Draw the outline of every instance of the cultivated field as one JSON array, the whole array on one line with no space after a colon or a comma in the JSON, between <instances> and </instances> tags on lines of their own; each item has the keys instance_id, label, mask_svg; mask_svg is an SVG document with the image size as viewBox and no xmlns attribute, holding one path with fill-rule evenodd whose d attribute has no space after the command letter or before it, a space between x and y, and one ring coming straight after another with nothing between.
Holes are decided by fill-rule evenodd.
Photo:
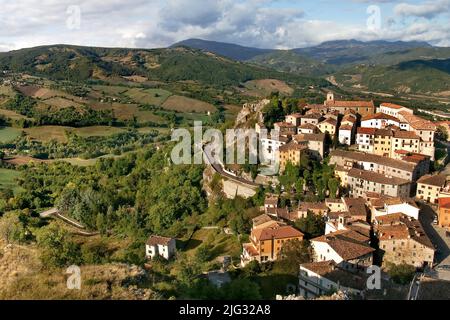
<instances>
[{"instance_id":1,"label":"cultivated field","mask_svg":"<svg viewBox=\"0 0 450 320\"><path fill-rule=\"evenodd\" d=\"M118 96L119 95L125 93L128 89L127 87L119 86L113 86L99 85L95 85L97 86L93 86L93 88L94 90L105 94L106 95Z\"/></svg>"},{"instance_id":2,"label":"cultivated field","mask_svg":"<svg viewBox=\"0 0 450 320\"><path fill-rule=\"evenodd\" d=\"M125 94L136 102L136 103L153 105L160 106L166 101L171 94L170 92L162 89L146 89L135 88L128 90Z\"/></svg>"},{"instance_id":3,"label":"cultivated field","mask_svg":"<svg viewBox=\"0 0 450 320\"><path fill-rule=\"evenodd\" d=\"M69 130L82 137L86 137L99 136L103 137L108 136L122 132L126 131L125 130L120 128L105 126L90 126L92 127L74 128L69 128Z\"/></svg>"},{"instance_id":4,"label":"cultivated field","mask_svg":"<svg viewBox=\"0 0 450 320\"><path fill-rule=\"evenodd\" d=\"M2 109L0 109L0 115L2 115L9 119L13 120L28 119L27 117L10 110Z\"/></svg>"},{"instance_id":5,"label":"cultivated field","mask_svg":"<svg viewBox=\"0 0 450 320\"><path fill-rule=\"evenodd\" d=\"M204 113L209 112L215 112L216 108L212 105L208 103L201 101L181 96L175 96L177 95L169 97L162 106L164 109L177 111L178 112L200 112Z\"/></svg>"},{"instance_id":6,"label":"cultivated field","mask_svg":"<svg viewBox=\"0 0 450 320\"><path fill-rule=\"evenodd\" d=\"M74 107L81 110L83 106L83 104L64 98L60 97L54 97L44 101L45 104L48 105L57 110L66 108L70 107Z\"/></svg>"},{"instance_id":7,"label":"cultivated field","mask_svg":"<svg viewBox=\"0 0 450 320\"><path fill-rule=\"evenodd\" d=\"M7 143L12 141L18 137L21 133L22 131L18 129L9 127L0 127L0 143Z\"/></svg>"},{"instance_id":8,"label":"cultivated field","mask_svg":"<svg viewBox=\"0 0 450 320\"><path fill-rule=\"evenodd\" d=\"M2 188L13 189L13 190L18 188L18 186L15 180L20 174L18 171L0 168L0 188Z\"/></svg>"},{"instance_id":9,"label":"cultivated field","mask_svg":"<svg viewBox=\"0 0 450 320\"><path fill-rule=\"evenodd\" d=\"M24 129L27 135L36 140L44 142L48 142L52 140L55 140L62 143L68 142L67 141L66 131L71 131L72 129L71 127L57 126L42 126L40 127L35 127Z\"/></svg>"},{"instance_id":10,"label":"cultivated field","mask_svg":"<svg viewBox=\"0 0 450 320\"><path fill-rule=\"evenodd\" d=\"M0 86L0 95L4 95L10 97L15 95L15 93L11 86Z\"/></svg>"},{"instance_id":11,"label":"cultivated field","mask_svg":"<svg viewBox=\"0 0 450 320\"><path fill-rule=\"evenodd\" d=\"M44 142L48 142L54 140L63 143L67 142L66 132L72 132L82 137L101 136L108 136L126 131L124 129L120 128L105 126L92 126L88 127L76 128L64 126L41 126L39 127L35 127L24 129L25 133L33 139Z\"/></svg>"},{"instance_id":12,"label":"cultivated field","mask_svg":"<svg viewBox=\"0 0 450 320\"><path fill-rule=\"evenodd\" d=\"M27 156L13 156L15 157L10 157L6 159L5 160L6 163L16 166L20 166L25 165L32 163L42 163L51 161L49 160L43 160L34 158Z\"/></svg>"}]
</instances>

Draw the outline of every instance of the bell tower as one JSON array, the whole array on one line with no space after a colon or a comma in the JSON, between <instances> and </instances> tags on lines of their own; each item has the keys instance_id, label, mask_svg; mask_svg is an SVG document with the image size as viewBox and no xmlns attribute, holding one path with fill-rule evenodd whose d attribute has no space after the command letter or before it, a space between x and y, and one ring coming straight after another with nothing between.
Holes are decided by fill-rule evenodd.
<instances>
[{"instance_id":1,"label":"bell tower","mask_svg":"<svg viewBox=\"0 0 450 320\"><path fill-rule=\"evenodd\" d=\"M327 95L327 101L334 101L334 94L331 92L330 91Z\"/></svg>"}]
</instances>

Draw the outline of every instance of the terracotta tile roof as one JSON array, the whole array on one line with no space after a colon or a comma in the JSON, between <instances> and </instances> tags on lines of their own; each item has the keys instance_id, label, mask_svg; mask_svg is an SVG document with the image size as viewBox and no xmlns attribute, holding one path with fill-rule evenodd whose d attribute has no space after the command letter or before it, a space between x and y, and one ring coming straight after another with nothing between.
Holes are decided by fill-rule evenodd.
<instances>
[{"instance_id":1,"label":"terracotta tile roof","mask_svg":"<svg viewBox=\"0 0 450 320\"><path fill-rule=\"evenodd\" d=\"M420 183L435 186L440 187L444 187L447 179L447 176L442 174L437 174L439 175L426 175L420 178L417 182L418 183Z\"/></svg>"},{"instance_id":2,"label":"terracotta tile roof","mask_svg":"<svg viewBox=\"0 0 450 320\"><path fill-rule=\"evenodd\" d=\"M375 172L363 170L355 168L353 168L348 172L348 176L353 178L362 179L366 181L369 181L381 184L394 185L401 185L408 184L411 182L407 180L395 177L388 177L382 174Z\"/></svg>"},{"instance_id":3,"label":"terracotta tile roof","mask_svg":"<svg viewBox=\"0 0 450 320\"><path fill-rule=\"evenodd\" d=\"M172 242L172 238L153 235L149 237L146 243L146 244L151 246L160 245L168 245L171 240Z\"/></svg>"},{"instance_id":4,"label":"terracotta tile roof","mask_svg":"<svg viewBox=\"0 0 450 320\"><path fill-rule=\"evenodd\" d=\"M259 216L252 219L253 225L255 227L268 222L273 221L273 220L270 216L266 214L263 214Z\"/></svg>"},{"instance_id":5,"label":"terracotta tile roof","mask_svg":"<svg viewBox=\"0 0 450 320\"><path fill-rule=\"evenodd\" d=\"M402 115L405 120L409 125L415 129L420 130L429 130L434 131L436 130L436 126L432 122L422 118L416 115L409 113L405 111L400 111L399 114Z\"/></svg>"},{"instance_id":6,"label":"terracotta tile roof","mask_svg":"<svg viewBox=\"0 0 450 320\"><path fill-rule=\"evenodd\" d=\"M308 129L313 130L317 129L317 125L316 127L315 125L310 123L307 123L302 125L298 128L304 129Z\"/></svg>"},{"instance_id":7,"label":"terracotta tile roof","mask_svg":"<svg viewBox=\"0 0 450 320\"><path fill-rule=\"evenodd\" d=\"M291 226L277 224L269 227L252 230L252 234L256 237L257 241L262 241L274 239L297 238L303 238L304 234Z\"/></svg>"},{"instance_id":8,"label":"terracotta tile roof","mask_svg":"<svg viewBox=\"0 0 450 320\"><path fill-rule=\"evenodd\" d=\"M319 122L319 126L321 124L327 123L334 126L337 126L337 121L335 119L329 118L325 120L320 123Z\"/></svg>"},{"instance_id":9,"label":"terracotta tile roof","mask_svg":"<svg viewBox=\"0 0 450 320\"><path fill-rule=\"evenodd\" d=\"M362 223L360 226L359 223L361 222L349 222L349 223L345 225L345 227L351 230L363 235L367 237L370 237L371 227L371 225L367 223L363 227Z\"/></svg>"},{"instance_id":10,"label":"terracotta tile roof","mask_svg":"<svg viewBox=\"0 0 450 320\"><path fill-rule=\"evenodd\" d=\"M375 108L373 101L340 101L335 100L331 101L327 101L325 102L326 106L331 107L343 108L344 107L351 108L362 107Z\"/></svg>"},{"instance_id":11,"label":"terracotta tile roof","mask_svg":"<svg viewBox=\"0 0 450 320\"><path fill-rule=\"evenodd\" d=\"M291 114L286 116L286 117L301 118L304 116L300 113L294 113L296 114Z\"/></svg>"},{"instance_id":12,"label":"terracotta tile roof","mask_svg":"<svg viewBox=\"0 0 450 320\"><path fill-rule=\"evenodd\" d=\"M375 132L375 136L380 137L391 137L393 136L395 131L391 129L376 129Z\"/></svg>"},{"instance_id":13,"label":"terracotta tile roof","mask_svg":"<svg viewBox=\"0 0 450 320\"><path fill-rule=\"evenodd\" d=\"M298 206L298 210L300 211L315 210L319 210L328 211L328 208L325 203L321 202L300 202Z\"/></svg>"},{"instance_id":14,"label":"terracotta tile roof","mask_svg":"<svg viewBox=\"0 0 450 320\"><path fill-rule=\"evenodd\" d=\"M304 119L314 119L318 120L322 118L323 117L322 114L318 113L311 113L307 114L301 117Z\"/></svg>"},{"instance_id":15,"label":"terracotta tile roof","mask_svg":"<svg viewBox=\"0 0 450 320\"><path fill-rule=\"evenodd\" d=\"M318 275L344 287L363 291L362 290L366 289L367 277L364 273L353 273L340 268L339 268L335 262L331 260L332 261L326 261L316 262L301 264L301 267L314 273Z\"/></svg>"},{"instance_id":16,"label":"terracotta tile roof","mask_svg":"<svg viewBox=\"0 0 450 320\"><path fill-rule=\"evenodd\" d=\"M356 122L357 119L355 115L353 114L347 114L343 117L342 121L344 122L348 121L352 122Z\"/></svg>"},{"instance_id":17,"label":"terracotta tile roof","mask_svg":"<svg viewBox=\"0 0 450 320\"><path fill-rule=\"evenodd\" d=\"M406 107L396 104L390 103L383 103L379 106L383 106L393 109L399 109L406 108Z\"/></svg>"},{"instance_id":18,"label":"terracotta tile roof","mask_svg":"<svg viewBox=\"0 0 450 320\"><path fill-rule=\"evenodd\" d=\"M309 104L305 106L307 107L305 108L311 109L307 112L309 112L326 111L328 107L323 104Z\"/></svg>"},{"instance_id":19,"label":"terracotta tile roof","mask_svg":"<svg viewBox=\"0 0 450 320\"><path fill-rule=\"evenodd\" d=\"M355 259L372 253L376 250L372 248L366 243L371 239L359 233L352 230L341 230L336 232L316 238L315 238L310 241L315 242L324 242L328 244L341 258L347 261Z\"/></svg>"},{"instance_id":20,"label":"terracotta tile roof","mask_svg":"<svg viewBox=\"0 0 450 320\"><path fill-rule=\"evenodd\" d=\"M367 212L366 201L362 198L345 198L344 201L347 207L347 211L349 212L351 216L367 216Z\"/></svg>"},{"instance_id":21,"label":"terracotta tile roof","mask_svg":"<svg viewBox=\"0 0 450 320\"><path fill-rule=\"evenodd\" d=\"M293 138L294 140L298 142L313 141L319 141L317 142L324 141L325 139L325 134L321 133L316 133L318 134L303 134L295 135Z\"/></svg>"},{"instance_id":22,"label":"terracotta tile roof","mask_svg":"<svg viewBox=\"0 0 450 320\"><path fill-rule=\"evenodd\" d=\"M409 198L393 197L395 198L387 197L382 197L382 201L387 205L397 205L406 203L416 208L419 208L414 200L414 199Z\"/></svg>"},{"instance_id":23,"label":"terracotta tile roof","mask_svg":"<svg viewBox=\"0 0 450 320\"><path fill-rule=\"evenodd\" d=\"M353 130L353 126L347 125L344 125L340 126L339 130L344 131L351 131Z\"/></svg>"},{"instance_id":24,"label":"terracotta tile roof","mask_svg":"<svg viewBox=\"0 0 450 320\"><path fill-rule=\"evenodd\" d=\"M434 245L426 234L424 230L420 221L414 219L402 213L395 213L391 214L382 216L376 218L377 226L377 231L380 241L386 240L390 240L413 239L419 243L434 250Z\"/></svg>"},{"instance_id":25,"label":"terracotta tile roof","mask_svg":"<svg viewBox=\"0 0 450 320\"><path fill-rule=\"evenodd\" d=\"M267 196L265 199L265 200L264 204L267 205L272 205L276 206L278 203L279 198L276 196Z\"/></svg>"},{"instance_id":26,"label":"terracotta tile roof","mask_svg":"<svg viewBox=\"0 0 450 320\"><path fill-rule=\"evenodd\" d=\"M400 169L404 171L412 172L416 169L416 165L412 163L390 158L385 157L372 154L368 154L360 152L356 152L340 150L333 150L330 154L331 158L336 157L341 157L341 158L359 162L371 162L379 164L396 169Z\"/></svg>"},{"instance_id":27,"label":"terracotta tile roof","mask_svg":"<svg viewBox=\"0 0 450 320\"><path fill-rule=\"evenodd\" d=\"M404 155L403 157L402 155L402 160L405 161L418 164L419 163L430 159L430 156L416 153L412 153L408 151L404 150L395 150L396 155L397 154Z\"/></svg>"},{"instance_id":28,"label":"terracotta tile roof","mask_svg":"<svg viewBox=\"0 0 450 320\"><path fill-rule=\"evenodd\" d=\"M420 140L420 137L417 135L412 131L396 131L394 134L394 138L405 139L413 139Z\"/></svg>"},{"instance_id":29,"label":"terracotta tile roof","mask_svg":"<svg viewBox=\"0 0 450 320\"><path fill-rule=\"evenodd\" d=\"M252 243L244 243L243 246L244 250L248 252L250 256L254 256L253 257L260 255L259 254L257 250L253 245Z\"/></svg>"},{"instance_id":30,"label":"terracotta tile roof","mask_svg":"<svg viewBox=\"0 0 450 320\"><path fill-rule=\"evenodd\" d=\"M376 131L376 128L368 128L364 127L360 127L357 129L357 133L359 134L363 134L374 135Z\"/></svg>"},{"instance_id":31,"label":"terracotta tile roof","mask_svg":"<svg viewBox=\"0 0 450 320\"><path fill-rule=\"evenodd\" d=\"M308 148L305 145L293 142L291 142L289 143L279 147L279 151L281 152L298 151L306 150Z\"/></svg>"},{"instance_id":32,"label":"terracotta tile roof","mask_svg":"<svg viewBox=\"0 0 450 320\"><path fill-rule=\"evenodd\" d=\"M393 116L386 114L380 112L373 115L368 115L364 117L363 117L361 121L374 120L380 119L396 121L396 122L400 122L401 121L397 118Z\"/></svg>"},{"instance_id":33,"label":"terracotta tile roof","mask_svg":"<svg viewBox=\"0 0 450 320\"><path fill-rule=\"evenodd\" d=\"M274 123L274 127L275 126L282 128L295 128L296 126L292 124L285 122L276 122L278 123Z\"/></svg>"}]
</instances>

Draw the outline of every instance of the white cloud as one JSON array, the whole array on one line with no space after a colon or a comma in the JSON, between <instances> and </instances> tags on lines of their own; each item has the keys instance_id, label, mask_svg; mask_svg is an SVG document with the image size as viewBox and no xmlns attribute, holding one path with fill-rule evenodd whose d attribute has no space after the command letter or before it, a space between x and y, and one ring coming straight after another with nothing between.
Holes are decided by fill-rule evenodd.
<instances>
[{"instance_id":1,"label":"white cloud","mask_svg":"<svg viewBox=\"0 0 450 320\"><path fill-rule=\"evenodd\" d=\"M352 19L345 19L344 13L336 12L336 19L330 20L311 16L297 5L293 6L286 4L282 7L279 0L219 0L215 1L203 0L105 0L101 1L79 0L29 0L7 1L3 0L0 16L0 50L14 49L46 44L63 43L115 47L164 47L188 38L198 38L237 43L243 45L271 48L290 48L307 46L330 40L353 38L363 40L385 39L392 40L421 40L447 46L450 41L450 32L445 23L433 23L438 12L449 13L449 0L441 0L415 5L402 3L395 6L396 19L389 18L378 32L371 32L364 23L352 23ZM68 29L66 25L68 6L79 5L81 12L81 22L80 29ZM412 21L406 22L401 18L409 15L427 17L423 22ZM374 0L379 3L385 0ZM360 14L365 15L365 9ZM365 0L353 0L359 2Z\"/></svg>"},{"instance_id":2,"label":"white cloud","mask_svg":"<svg viewBox=\"0 0 450 320\"><path fill-rule=\"evenodd\" d=\"M430 19L440 14L448 12L450 9L450 0L439 0L435 1L432 1L421 4L416 5L407 3L403 3L399 4L394 8L394 12L398 15L405 16L412 16L426 18Z\"/></svg>"}]
</instances>

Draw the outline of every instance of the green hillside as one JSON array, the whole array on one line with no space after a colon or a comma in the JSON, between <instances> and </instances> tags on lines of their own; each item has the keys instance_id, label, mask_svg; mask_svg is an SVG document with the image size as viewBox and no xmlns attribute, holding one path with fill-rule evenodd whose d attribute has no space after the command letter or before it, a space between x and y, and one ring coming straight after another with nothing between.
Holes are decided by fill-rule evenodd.
<instances>
[{"instance_id":1,"label":"green hillside","mask_svg":"<svg viewBox=\"0 0 450 320\"><path fill-rule=\"evenodd\" d=\"M433 94L448 91L450 87L450 59L435 59L431 60L416 60L403 62L393 66L359 66L344 70L340 72L335 76L338 83L348 87L361 85L371 91L378 92L407 93Z\"/></svg>"},{"instance_id":2,"label":"green hillside","mask_svg":"<svg viewBox=\"0 0 450 320\"><path fill-rule=\"evenodd\" d=\"M291 81L301 85L327 85L326 81L320 80L284 73L261 67L245 64L194 49L176 48L147 50L137 49L114 49L68 46L58 45L19 50L0 54L0 68L17 72L22 72L55 80L84 81L90 79L98 79L103 80L112 78L137 75L146 77L150 80L161 81L196 81L207 85L221 87L239 84L251 80L269 78Z\"/></svg>"},{"instance_id":3,"label":"green hillside","mask_svg":"<svg viewBox=\"0 0 450 320\"><path fill-rule=\"evenodd\" d=\"M260 65L264 65L280 71L306 75L310 75L319 76L333 71L333 66L322 63L291 50L278 50L273 52L257 56L248 61Z\"/></svg>"}]
</instances>

